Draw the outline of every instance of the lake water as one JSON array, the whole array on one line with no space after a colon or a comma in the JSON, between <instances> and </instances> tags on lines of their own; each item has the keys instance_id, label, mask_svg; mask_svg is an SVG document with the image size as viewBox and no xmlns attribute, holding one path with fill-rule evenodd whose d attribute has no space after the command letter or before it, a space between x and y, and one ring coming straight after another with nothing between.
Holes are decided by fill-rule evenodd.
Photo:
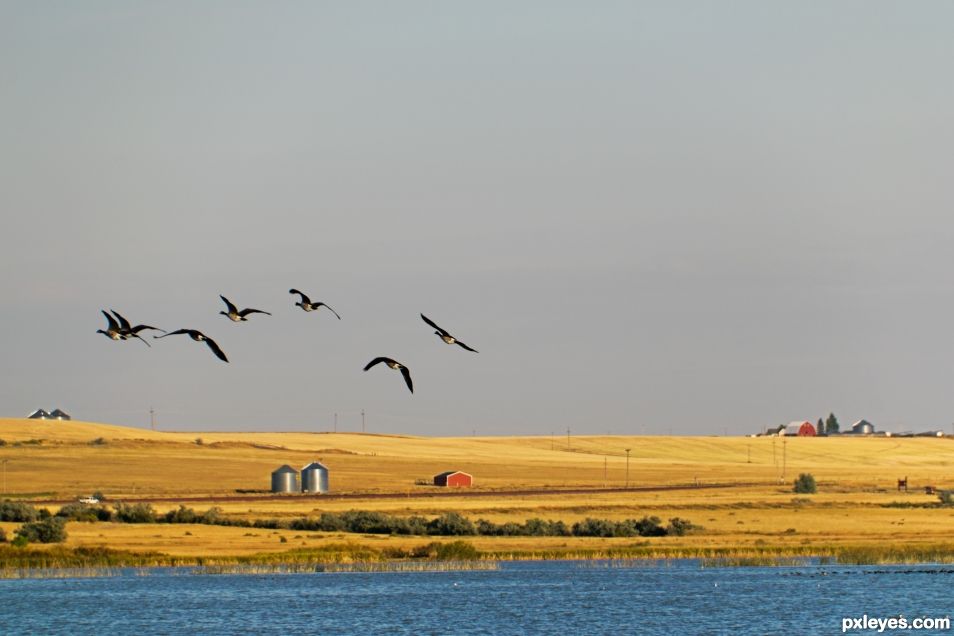
<instances>
[{"instance_id":1,"label":"lake water","mask_svg":"<svg viewBox=\"0 0 954 636\"><path fill-rule=\"evenodd\" d=\"M107 578L0 580L0 633L7 635L48 633L97 634L425 634L817 634L842 634L842 618L947 617L952 613L954 573L950 566L837 566L704 568L694 560L616 568L601 562L504 562L496 571L234 575L192 574L188 569L150 571L146 577L131 572ZM954 634L954 630L888 631L883 633ZM851 630L847 633L878 633L874 630Z\"/></svg>"}]
</instances>

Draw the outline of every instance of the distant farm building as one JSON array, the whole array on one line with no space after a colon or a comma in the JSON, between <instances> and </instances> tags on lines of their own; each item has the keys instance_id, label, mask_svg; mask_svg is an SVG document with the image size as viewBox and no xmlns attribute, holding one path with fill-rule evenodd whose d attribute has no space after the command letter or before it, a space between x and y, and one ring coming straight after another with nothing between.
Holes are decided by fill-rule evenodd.
<instances>
[{"instance_id":1,"label":"distant farm building","mask_svg":"<svg viewBox=\"0 0 954 636\"><path fill-rule=\"evenodd\" d=\"M328 469L318 461L314 461L301 469L301 491L305 493L327 493L329 488Z\"/></svg>"},{"instance_id":2,"label":"distant farm building","mask_svg":"<svg viewBox=\"0 0 954 636\"><path fill-rule=\"evenodd\" d=\"M854 423L851 428L851 433L859 435L871 435L875 433L874 427L871 423L863 419Z\"/></svg>"},{"instance_id":3,"label":"distant farm building","mask_svg":"<svg viewBox=\"0 0 954 636\"><path fill-rule=\"evenodd\" d=\"M784 432L784 436L816 436L817 432L814 426L809 421L802 421L800 422L793 422L786 426Z\"/></svg>"},{"instance_id":4,"label":"distant farm building","mask_svg":"<svg viewBox=\"0 0 954 636\"><path fill-rule=\"evenodd\" d=\"M38 409L28 415L28 419L53 419L66 421L71 420L71 416L65 412L59 409L56 409L51 412L47 412L43 409Z\"/></svg>"},{"instance_id":5,"label":"distant farm building","mask_svg":"<svg viewBox=\"0 0 954 636\"><path fill-rule=\"evenodd\" d=\"M785 434L786 425L769 426L762 435L767 436L780 436Z\"/></svg>"},{"instance_id":6,"label":"distant farm building","mask_svg":"<svg viewBox=\"0 0 954 636\"><path fill-rule=\"evenodd\" d=\"M299 492L298 481L298 472L286 464L275 470L271 475L271 491L274 493L292 493Z\"/></svg>"},{"instance_id":7,"label":"distant farm building","mask_svg":"<svg viewBox=\"0 0 954 636\"><path fill-rule=\"evenodd\" d=\"M470 474L459 471L448 471L439 474L434 477L434 485L444 487L471 487L473 482L473 478Z\"/></svg>"}]
</instances>

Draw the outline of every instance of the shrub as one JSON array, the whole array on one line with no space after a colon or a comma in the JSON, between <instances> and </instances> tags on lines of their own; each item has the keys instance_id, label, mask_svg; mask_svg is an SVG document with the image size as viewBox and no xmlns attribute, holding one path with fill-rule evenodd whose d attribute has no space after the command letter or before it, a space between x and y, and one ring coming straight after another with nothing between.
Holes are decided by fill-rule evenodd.
<instances>
[{"instance_id":1,"label":"shrub","mask_svg":"<svg viewBox=\"0 0 954 636\"><path fill-rule=\"evenodd\" d=\"M950 505L954 504L954 491L946 490L942 490L937 492L938 497L941 504L946 505Z\"/></svg>"},{"instance_id":2,"label":"shrub","mask_svg":"<svg viewBox=\"0 0 954 636\"><path fill-rule=\"evenodd\" d=\"M814 477L809 473L801 473L794 483L794 492L801 494L812 494L817 492L816 483Z\"/></svg>"},{"instance_id":3,"label":"shrub","mask_svg":"<svg viewBox=\"0 0 954 636\"><path fill-rule=\"evenodd\" d=\"M96 445L98 446L107 444L107 440L103 437L99 437L89 442L89 445Z\"/></svg>"},{"instance_id":4,"label":"shrub","mask_svg":"<svg viewBox=\"0 0 954 636\"><path fill-rule=\"evenodd\" d=\"M0 440L0 447L5 446L6 446L7 442L5 440L1 439Z\"/></svg>"},{"instance_id":5,"label":"shrub","mask_svg":"<svg viewBox=\"0 0 954 636\"><path fill-rule=\"evenodd\" d=\"M447 536L476 535L476 530L472 522L455 511L441 515L427 523L427 533L433 535Z\"/></svg>"},{"instance_id":6,"label":"shrub","mask_svg":"<svg viewBox=\"0 0 954 636\"><path fill-rule=\"evenodd\" d=\"M25 536L17 534L17 535L11 543L12 546L18 548L22 548L28 545L29 543L28 539Z\"/></svg>"},{"instance_id":7,"label":"shrub","mask_svg":"<svg viewBox=\"0 0 954 636\"><path fill-rule=\"evenodd\" d=\"M52 517L39 521L27 523L20 527L15 533L29 542L50 543L57 543L65 541L67 537L67 533L65 528L66 520L60 517Z\"/></svg>"},{"instance_id":8,"label":"shrub","mask_svg":"<svg viewBox=\"0 0 954 636\"><path fill-rule=\"evenodd\" d=\"M391 520L388 515L379 512L350 510L342 514L341 518L347 530L354 533L377 534L391 534L392 530Z\"/></svg>"},{"instance_id":9,"label":"shrub","mask_svg":"<svg viewBox=\"0 0 954 636\"><path fill-rule=\"evenodd\" d=\"M32 506L22 502L14 502L9 500L5 500L0 503L0 521L21 522L31 522L36 520L40 513Z\"/></svg>"},{"instance_id":10,"label":"shrub","mask_svg":"<svg viewBox=\"0 0 954 636\"><path fill-rule=\"evenodd\" d=\"M661 526L661 520L655 516L645 517L635 523L634 526L640 536L665 536L667 533L666 528Z\"/></svg>"},{"instance_id":11,"label":"shrub","mask_svg":"<svg viewBox=\"0 0 954 636\"><path fill-rule=\"evenodd\" d=\"M156 523L156 515L151 505L147 503L140 503L131 505L120 502L116 504L113 517L115 521L125 523Z\"/></svg>"},{"instance_id":12,"label":"shrub","mask_svg":"<svg viewBox=\"0 0 954 636\"><path fill-rule=\"evenodd\" d=\"M112 519L112 514L110 510L104 506L90 505L79 503L70 503L61 507L56 516L71 520L91 522L100 521L108 521Z\"/></svg>"},{"instance_id":13,"label":"shrub","mask_svg":"<svg viewBox=\"0 0 954 636\"><path fill-rule=\"evenodd\" d=\"M458 540L447 543L441 543L437 545L435 557L439 560L451 560L455 561L476 560L479 556L479 552L471 543L461 540Z\"/></svg>"},{"instance_id":14,"label":"shrub","mask_svg":"<svg viewBox=\"0 0 954 636\"><path fill-rule=\"evenodd\" d=\"M435 541L422 546L415 547L411 550L410 555L412 558L431 559L435 559L437 556L437 551L441 544Z\"/></svg>"},{"instance_id":15,"label":"shrub","mask_svg":"<svg viewBox=\"0 0 954 636\"><path fill-rule=\"evenodd\" d=\"M572 535L577 536L613 537L616 527L614 523L606 520L587 518L585 520L575 523L572 528Z\"/></svg>"},{"instance_id":16,"label":"shrub","mask_svg":"<svg viewBox=\"0 0 954 636\"><path fill-rule=\"evenodd\" d=\"M0 527L0 543L5 543L7 540L6 534L2 527L1 529Z\"/></svg>"},{"instance_id":17,"label":"shrub","mask_svg":"<svg viewBox=\"0 0 954 636\"><path fill-rule=\"evenodd\" d=\"M555 534L552 522L536 518L531 518L526 521L524 525L524 534L531 536L551 536Z\"/></svg>"},{"instance_id":18,"label":"shrub","mask_svg":"<svg viewBox=\"0 0 954 636\"><path fill-rule=\"evenodd\" d=\"M701 527L694 525L688 520L676 517L669 520L669 524L666 528L666 532L667 536L683 536L691 532L702 529Z\"/></svg>"}]
</instances>

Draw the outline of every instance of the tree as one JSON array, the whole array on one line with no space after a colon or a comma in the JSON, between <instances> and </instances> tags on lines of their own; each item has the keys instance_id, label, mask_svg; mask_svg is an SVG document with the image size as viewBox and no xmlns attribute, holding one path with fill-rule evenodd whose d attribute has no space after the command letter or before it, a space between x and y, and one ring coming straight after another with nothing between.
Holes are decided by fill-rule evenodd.
<instances>
[{"instance_id":1,"label":"tree","mask_svg":"<svg viewBox=\"0 0 954 636\"><path fill-rule=\"evenodd\" d=\"M817 492L816 482L812 474L802 472L794 482L794 492L801 494L812 494Z\"/></svg>"},{"instance_id":2,"label":"tree","mask_svg":"<svg viewBox=\"0 0 954 636\"><path fill-rule=\"evenodd\" d=\"M39 516L39 512L32 506L23 502L17 502L5 500L0 503L0 521L15 522L31 522L36 520Z\"/></svg>"},{"instance_id":3,"label":"tree","mask_svg":"<svg viewBox=\"0 0 954 636\"><path fill-rule=\"evenodd\" d=\"M825 424L822 418L818 418L817 424L816 431L818 435L825 435L826 431Z\"/></svg>"},{"instance_id":4,"label":"tree","mask_svg":"<svg viewBox=\"0 0 954 636\"><path fill-rule=\"evenodd\" d=\"M17 536L34 543L57 543L65 541L67 537L65 526L66 522L64 518L60 517L50 517L44 520L27 523L22 526L16 532Z\"/></svg>"},{"instance_id":5,"label":"tree","mask_svg":"<svg viewBox=\"0 0 954 636\"><path fill-rule=\"evenodd\" d=\"M835 434L839 433L839 423L836 417L833 413L830 413L825 423L825 429L827 434Z\"/></svg>"}]
</instances>

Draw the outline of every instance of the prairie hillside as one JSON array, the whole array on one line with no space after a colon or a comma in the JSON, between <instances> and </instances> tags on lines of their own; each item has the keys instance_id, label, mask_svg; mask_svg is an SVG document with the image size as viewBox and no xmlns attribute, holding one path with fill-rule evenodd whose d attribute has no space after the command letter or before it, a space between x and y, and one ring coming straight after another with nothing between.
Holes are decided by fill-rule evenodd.
<instances>
[{"instance_id":1,"label":"prairie hillside","mask_svg":"<svg viewBox=\"0 0 954 636\"><path fill-rule=\"evenodd\" d=\"M430 516L451 512L500 523L539 518L575 523L588 517L617 520L653 515L663 519L684 518L705 529L690 536L646 539L648 549L673 549L690 556L696 550L738 550L758 553L769 548L801 554L826 554L831 547L926 546L930 553L953 554L954 512L923 491L924 484L954 488L954 444L946 438L789 438L585 436L575 437L490 437L446 438L344 433L299 433L160 432L96 423L0 419L0 461L6 466L5 494L56 509L59 503L99 491L112 502L148 500L159 513L184 505L201 511L214 506L231 519L285 519L351 510ZM70 522L68 544L200 556L249 554L354 543L377 549L409 549L432 540L427 537L353 535L222 527ZM546 550L555 555L633 545L632 540L586 537L474 537L478 549L494 552ZM329 468L331 493L349 495L344 498L311 495L269 496L270 472L286 462L296 469L317 458ZM456 493L417 483L450 468L474 474L475 488ZM820 485L816 495L795 496L791 484L800 471L812 473ZM896 479L907 476L911 491L899 494ZM630 448L629 489L626 489L626 449ZM17 524L0 523L9 535Z\"/></svg>"},{"instance_id":2,"label":"prairie hillside","mask_svg":"<svg viewBox=\"0 0 954 636\"><path fill-rule=\"evenodd\" d=\"M618 487L626 485L627 465L625 449L629 448L629 484L633 486L661 486L679 484L744 483L763 486L790 482L799 472L810 472L830 489L859 490L894 489L897 478L907 476L912 487L928 484L954 486L954 444L949 438L788 438L609 436L474 437L447 438L347 433L160 432L106 424L18 419L0 419L0 460L6 460L6 491L10 494L42 493L54 497L70 497L94 491L125 496L211 495L268 490L271 471L286 462L297 469L316 458L329 467L332 492L411 492L434 488L414 484L444 470L462 470L474 474L476 489Z\"/></svg>"}]
</instances>

